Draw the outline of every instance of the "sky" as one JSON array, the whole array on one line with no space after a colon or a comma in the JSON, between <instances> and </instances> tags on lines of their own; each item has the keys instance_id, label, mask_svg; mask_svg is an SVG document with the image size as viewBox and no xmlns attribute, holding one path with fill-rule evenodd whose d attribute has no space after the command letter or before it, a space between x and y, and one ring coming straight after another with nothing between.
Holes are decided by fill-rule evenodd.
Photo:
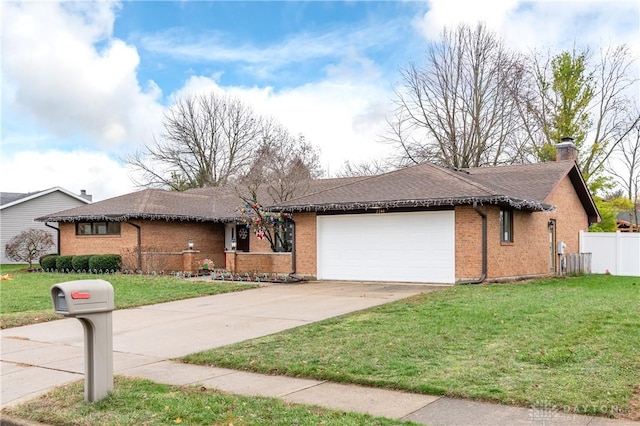
<instances>
[{"instance_id":1,"label":"sky","mask_svg":"<svg viewBox=\"0 0 640 426\"><path fill-rule=\"evenodd\" d=\"M277 119L294 134L302 134L319 149L326 176L332 176L348 162L357 163L386 158L391 147L380 142L400 79L400 69L411 63L419 64L429 43L437 40L443 29L482 21L509 46L526 53L532 49L557 52L577 45L595 48L626 43L640 59L640 0L613 1L471 0L306 2L290 1L100 1L65 2L4 0L0 5L2 29L1 58L0 192L32 192L58 186L75 193L85 190L97 201L139 190L123 158L150 143L161 132L163 113L177 98L214 91L239 98L258 113Z\"/></svg>"}]
</instances>

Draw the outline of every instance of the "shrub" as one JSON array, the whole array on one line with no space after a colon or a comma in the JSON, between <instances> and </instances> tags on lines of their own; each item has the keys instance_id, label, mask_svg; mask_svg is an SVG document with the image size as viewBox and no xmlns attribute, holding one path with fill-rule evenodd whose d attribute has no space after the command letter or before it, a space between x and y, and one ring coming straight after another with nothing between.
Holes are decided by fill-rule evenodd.
<instances>
[{"instance_id":1,"label":"shrub","mask_svg":"<svg viewBox=\"0 0 640 426\"><path fill-rule=\"evenodd\" d=\"M73 256L67 255L69 256L58 256L56 260L56 263L55 268L60 272L68 270L72 270L73 268L72 262Z\"/></svg>"},{"instance_id":2,"label":"shrub","mask_svg":"<svg viewBox=\"0 0 640 426\"><path fill-rule=\"evenodd\" d=\"M121 256L117 254L108 254L106 255L95 255L90 257L89 262L89 269L93 271L96 270L96 271L121 270Z\"/></svg>"},{"instance_id":3,"label":"shrub","mask_svg":"<svg viewBox=\"0 0 640 426\"><path fill-rule=\"evenodd\" d=\"M73 269L79 272L83 270L88 271L89 269L89 263L91 256L92 255L76 255L78 256L73 256L72 263Z\"/></svg>"},{"instance_id":4,"label":"shrub","mask_svg":"<svg viewBox=\"0 0 640 426\"><path fill-rule=\"evenodd\" d=\"M46 255L40 258L39 262L43 270L48 270L50 271L56 269L57 258L59 257L58 255L50 254L51 255Z\"/></svg>"}]
</instances>

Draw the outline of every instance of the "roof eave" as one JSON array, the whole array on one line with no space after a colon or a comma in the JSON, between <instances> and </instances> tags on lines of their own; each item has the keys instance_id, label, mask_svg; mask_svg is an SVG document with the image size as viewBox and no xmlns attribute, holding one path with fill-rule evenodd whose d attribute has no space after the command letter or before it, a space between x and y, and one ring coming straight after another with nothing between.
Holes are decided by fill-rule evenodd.
<instances>
[{"instance_id":1,"label":"roof eave","mask_svg":"<svg viewBox=\"0 0 640 426\"><path fill-rule=\"evenodd\" d=\"M408 200L370 201L338 203L303 204L299 205L272 206L267 209L274 211L291 212L316 212L339 211L368 210L387 209L404 208L411 207L422 208L443 207L450 206L479 204L504 205L520 210L539 211L550 211L555 209L555 206L529 200L523 200L499 195L494 196L447 198Z\"/></svg>"},{"instance_id":2,"label":"roof eave","mask_svg":"<svg viewBox=\"0 0 640 426\"><path fill-rule=\"evenodd\" d=\"M236 221L236 217L213 217L189 215L152 214L123 214L121 215L93 215L71 216L47 216L34 219L40 222L61 222L65 223L86 221L91 222L101 221L108 222L126 222L131 220L172 221L181 221L210 222L223 223Z\"/></svg>"}]
</instances>

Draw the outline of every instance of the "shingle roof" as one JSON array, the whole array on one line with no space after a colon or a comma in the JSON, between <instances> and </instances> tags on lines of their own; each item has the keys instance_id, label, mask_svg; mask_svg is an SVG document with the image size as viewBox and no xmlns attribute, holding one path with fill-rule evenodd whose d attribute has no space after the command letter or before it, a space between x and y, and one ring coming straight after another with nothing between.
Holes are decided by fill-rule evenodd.
<instances>
[{"instance_id":1,"label":"shingle roof","mask_svg":"<svg viewBox=\"0 0 640 426\"><path fill-rule=\"evenodd\" d=\"M82 202L87 203L91 203L91 198L75 194L61 187L52 187L45 190L27 193L20 193L4 192L0 193L0 209L4 209L41 197L48 195L54 192L59 192Z\"/></svg>"},{"instance_id":2,"label":"shingle roof","mask_svg":"<svg viewBox=\"0 0 640 426\"><path fill-rule=\"evenodd\" d=\"M464 169L460 171L468 174L470 179L492 188L497 192L512 197L544 202L560 180L575 168L575 163L571 161L551 161L549 162L489 167L481 167Z\"/></svg>"},{"instance_id":3,"label":"shingle roof","mask_svg":"<svg viewBox=\"0 0 640 426\"><path fill-rule=\"evenodd\" d=\"M92 221L125 221L135 219L191 221L222 222L236 221L242 202L233 187L207 187L191 189L183 192L170 191L155 189L148 189L120 196L94 203L90 205L78 207L38 218L37 221L57 222ZM311 182L308 187L303 188L307 193L335 186L342 182L353 182L362 178L347 178L343 179L321 179Z\"/></svg>"},{"instance_id":4,"label":"shingle roof","mask_svg":"<svg viewBox=\"0 0 640 426\"><path fill-rule=\"evenodd\" d=\"M29 193L20 193L4 192L0 192L0 206L3 205L11 203L18 200L26 197L30 195Z\"/></svg>"},{"instance_id":5,"label":"shingle roof","mask_svg":"<svg viewBox=\"0 0 640 426\"><path fill-rule=\"evenodd\" d=\"M547 198L565 176L569 176L591 221L599 221L598 212L578 169L573 161L554 162L454 170L427 163L405 168L379 175L366 177L323 179L312 181L304 190L305 195L267 207L274 210L291 212L302 211L330 211L390 208L452 206L476 203L505 205L520 209L535 211L551 210L555 207L547 203ZM135 219L231 222L239 216L238 209L242 203L232 187L209 187L180 192L149 189L57 213L36 220L58 222L83 220L92 221L121 221Z\"/></svg>"},{"instance_id":6,"label":"shingle roof","mask_svg":"<svg viewBox=\"0 0 640 426\"><path fill-rule=\"evenodd\" d=\"M53 222L69 222L81 220L94 221L124 221L133 219L211 221L222 221L228 212L222 206L226 207L228 203L216 204L211 197L199 195L152 189L147 189L141 191L123 195L84 206L74 208L38 218L35 220Z\"/></svg>"},{"instance_id":7,"label":"shingle roof","mask_svg":"<svg viewBox=\"0 0 640 426\"><path fill-rule=\"evenodd\" d=\"M617 220L624 222L628 224L632 224L637 225L637 223L634 223L636 218L640 221L640 211L639 209L636 213L635 217L632 217L631 213L630 211L626 211L618 213L616 217Z\"/></svg>"},{"instance_id":8,"label":"shingle roof","mask_svg":"<svg viewBox=\"0 0 640 426\"><path fill-rule=\"evenodd\" d=\"M371 177L335 188L297 198L274 206L275 209L286 211L314 211L372 209L380 208L448 206L474 203L503 204L518 208L532 210L549 210L554 207L544 203L547 197L560 180L576 165L572 162L556 162L525 165L491 167L457 170L450 169L426 163Z\"/></svg>"}]
</instances>

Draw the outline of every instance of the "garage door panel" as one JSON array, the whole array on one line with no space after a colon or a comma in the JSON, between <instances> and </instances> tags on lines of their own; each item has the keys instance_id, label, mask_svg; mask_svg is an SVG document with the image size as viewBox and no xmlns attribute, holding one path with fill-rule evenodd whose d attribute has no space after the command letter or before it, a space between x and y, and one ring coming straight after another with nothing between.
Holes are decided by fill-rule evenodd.
<instances>
[{"instance_id":1,"label":"garage door panel","mask_svg":"<svg viewBox=\"0 0 640 426\"><path fill-rule=\"evenodd\" d=\"M317 228L318 260L318 279L330 279L425 282L451 283L455 281L454 265L454 211L439 211L437 212L420 212L318 216Z\"/></svg>"}]
</instances>

